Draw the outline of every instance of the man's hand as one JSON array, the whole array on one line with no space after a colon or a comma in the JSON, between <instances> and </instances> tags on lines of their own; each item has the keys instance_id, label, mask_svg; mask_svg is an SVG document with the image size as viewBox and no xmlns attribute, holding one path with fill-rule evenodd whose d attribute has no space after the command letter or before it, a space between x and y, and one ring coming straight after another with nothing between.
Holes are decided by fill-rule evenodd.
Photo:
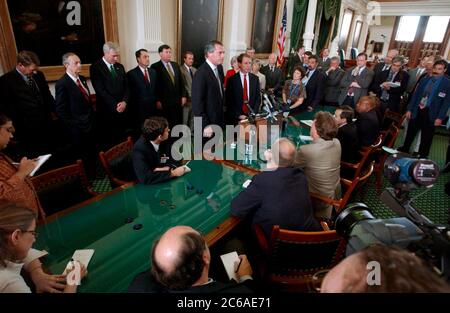
<instances>
[{"instance_id":1,"label":"man's hand","mask_svg":"<svg viewBox=\"0 0 450 313\"><path fill-rule=\"evenodd\" d=\"M350 87L359 88L361 88L359 84L355 81L351 83Z\"/></svg>"},{"instance_id":2,"label":"man's hand","mask_svg":"<svg viewBox=\"0 0 450 313\"><path fill-rule=\"evenodd\" d=\"M36 293L61 293L66 286L65 281L66 283L66 276L62 275L48 275L40 268L35 269L30 272L30 276L36 288Z\"/></svg>"},{"instance_id":3,"label":"man's hand","mask_svg":"<svg viewBox=\"0 0 450 313\"><path fill-rule=\"evenodd\" d=\"M159 101L156 102L156 107L158 110L162 110L162 103Z\"/></svg>"},{"instance_id":4,"label":"man's hand","mask_svg":"<svg viewBox=\"0 0 450 313\"><path fill-rule=\"evenodd\" d=\"M437 126L441 126L442 124L442 120L440 119L436 119L434 125Z\"/></svg>"},{"instance_id":5,"label":"man's hand","mask_svg":"<svg viewBox=\"0 0 450 313\"><path fill-rule=\"evenodd\" d=\"M181 100L181 105L184 106L187 102L187 97L182 97Z\"/></svg>"},{"instance_id":6,"label":"man's hand","mask_svg":"<svg viewBox=\"0 0 450 313\"><path fill-rule=\"evenodd\" d=\"M187 168L185 166L181 166L176 168L171 171L171 176L174 177L178 177L182 176L187 172Z\"/></svg>"},{"instance_id":7,"label":"man's hand","mask_svg":"<svg viewBox=\"0 0 450 313\"><path fill-rule=\"evenodd\" d=\"M127 105L125 101L120 102L118 103L116 108L117 112L122 113L125 111Z\"/></svg>"},{"instance_id":8,"label":"man's hand","mask_svg":"<svg viewBox=\"0 0 450 313\"><path fill-rule=\"evenodd\" d=\"M390 90L390 87L388 82L383 82L385 83L381 83L383 84L381 85L383 89L388 90Z\"/></svg>"},{"instance_id":9,"label":"man's hand","mask_svg":"<svg viewBox=\"0 0 450 313\"><path fill-rule=\"evenodd\" d=\"M168 166L164 166L166 167L159 167L154 169L153 171L156 172L169 171L170 169L170 167Z\"/></svg>"},{"instance_id":10,"label":"man's hand","mask_svg":"<svg viewBox=\"0 0 450 313\"><path fill-rule=\"evenodd\" d=\"M212 137L213 133L213 129L209 126L207 127L203 130L203 136L208 138Z\"/></svg>"},{"instance_id":11,"label":"man's hand","mask_svg":"<svg viewBox=\"0 0 450 313\"><path fill-rule=\"evenodd\" d=\"M21 179L23 180L24 179L33 171L37 164L36 165L36 161L23 157L20 162L18 166L18 169L15 175L16 175Z\"/></svg>"},{"instance_id":12,"label":"man's hand","mask_svg":"<svg viewBox=\"0 0 450 313\"><path fill-rule=\"evenodd\" d=\"M241 262L238 270L236 274L237 274L238 278L247 275L251 276L253 273L251 266L248 260L246 255L239 255L239 257L241 260Z\"/></svg>"},{"instance_id":13,"label":"man's hand","mask_svg":"<svg viewBox=\"0 0 450 313\"><path fill-rule=\"evenodd\" d=\"M412 112L411 111L407 111L405 115L406 119L410 120L412 116Z\"/></svg>"}]
</instances>

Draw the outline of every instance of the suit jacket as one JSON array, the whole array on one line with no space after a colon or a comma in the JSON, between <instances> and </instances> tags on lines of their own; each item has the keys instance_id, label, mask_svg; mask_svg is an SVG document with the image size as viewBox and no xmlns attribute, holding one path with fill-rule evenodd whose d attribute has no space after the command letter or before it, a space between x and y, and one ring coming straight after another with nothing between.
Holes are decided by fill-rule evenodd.
<instances>
[{"instance_id":1,"label":"suit jacket","mask_svg":"<svg viewBox=\"0 0 450 313\"><path fill-rule=\"evenodd\" d=\"M341 89L339 99L339 103L341 106L347 96L348 90L351 83L355 81L359 84L361 88L354 88L353 92L354 94L354 103L356 104L362 96L366 96L368 94L368 90L373 80L374 72L367 67L359 74L361 75L353 76L352 73L354 67L347 70L341 81L340 86Z\"/></svg>"},{"instance_id":2,"label":"suit jacket","mask_svg":"<svg viewBox=\"0 0 450 313\"><path fill-rule=\"evenodd\" d=\"M43 130L48 128L51 123L51 112L54 112L54 99L50 92L47 82L43 73L39 71L32 75L34 81L39 91L38 95L34 95L21 75L14 69L7 73L0 78L0 84L1 104L0 111L12 119L16 129L15 137L18 141L38 134L42 134Z\"/></svg>"},{"instance_id":3,"label":"suit jacket","mask_svg":"<svg viewBox=\"0 0 450 313\"><path fill-rule=\"evenodd\" d=\"M243 104L243 87L241 79L240 72L238 72L228 80L226 92L227 113L231 122L238 123L240 115L245 115L242 108ZM259 106L261 102L259 78L255 75L249 72L248 77L248 85L250 96L248 105L252 108L255 113L259 110Z\"/></svg>"},{"instance_id":4,"label":"suit jacket","mask_svg":"<svg viewBox=\"0 0 450 313\"><path fill-rule=\"evenodd\" d=\"M357 116L356 125L358 130L359 144L362 146L368 146L372 145L379 136L380 128L380 122L379 118L375 109L364 113L359 113Z\"/></svg>"},{"instance_id":5,"label":"suit jacket","mask_svg":"<svg viewBox=\"0 0 450 313\"><path fill-rule=\"evenodd\" d=\"M399 82L402 84L398 87L388 89L389 98L387 102L388 108L393 111L399 112L400 102L402 96L406 90L408 84L409 76L407 72L401 69L394 78L393 82ZM383 90L380 86L383 83L387 81L389 74L390 70L385 70L376 75L375 76L373 82L373 91L379 98L382 96Z\"/></svg>"},{"instance_id":6,"label":"suit jacket","mask_svg":"<svg viewBox=\"0 0 450 313\"><path fill-rule=\"evenodd\" d=\"M300 146L296 160L296 166L304 169L308 182L309 192L314 192L329 197L333 199L337 198L340 193L340 172L341 146L338 139L326 140L320 138L309 144ZM330 207L321 203L319 204L315 204L315 210L323 210Z\"/></svg>"},{"instance_id":7,"label":"suit jacket","mask_svg":"<svg viewBox=\"0 0 450 313\"><path fill-rule=\"evenodd\" d=\"M326 76L323 72L318 69L317 68L309 79L305 87L306 89L306 98L302 106L310 106L313 108L320 104L323 99L325 89L326 85Z\"/></svg>"},{"instance_id":8,"label":"suit jacket","mask_svg":"<svg viewBox=\"0 0 450 313\"><path fill-rule=\"evenodd\" d=\"M341 146L341 160L345 162L354 163L358 162L359 156L359 152L358 154L359 146L358 131L357 127L355 123L348 123L338 128L337 138L340 142Z\"/></svg>"},{"instance_id":9,"label":"suit jacket","mask_svg":"<svg viewBox=\"0 0 450 313\"><path fill-rule=\"evenodd\" d=\"M443 76L441 81L435 93L432 94L430 101L428 105L429 111L429 119L432 123L437 119L444 120L450 107L450 78ZM407 111L412 112L412 119L417 118L419 109L419 104L421 100L423 94L428 83L433 77L426 77L421 80L412 96L411 100L408 105Z\"/></svg>"},{"instance_id":10,"label":"suit jacket","mask_svg":"<svg viewBox=\"0 0 450 313\"><path fill-rule=\"evenodd\" d=\"M119 102L125 101L127 104L126 113L129 109L128 106L130 98L129 88L126 73L123 65L119 63L114 64L114 66L117 76L115 80L113 78L110 70L102 59L100 59L91 65L90 70L90 75L92 83L96 93L96 106L99 117L103 120L114 120L118 119L122 120L125 116L125 112L119 113L116 109Z\"/></svg>"},{"instance_id":11,"label":"suit jacket","mask_svg":"<svg viewBox=\"0 0 450 313\"><path fill-rule=\"evenodd\" d=\"M184 64L180 67L181 72L183 76L185 88L189 99L193 98L192 97L192 84L193 76L192 78L188 70ZM191 69L193 75L195 74L197 70L196 68L192 66Z\"/></svg>"},{"instance_id":12,"label":"suit jacket","mask_svg":"<svg viewBox=\"0 0 450 313\"><path fill-rule=\"evenodd\" d=\"M176 168L177 163L170 158L170 145L167 144L167 141L161 143L158 153L149 140L145 140L142 135L139 140L135 144L132 153L132 161L134 170L139 183L146 184L154 184L170 180L172 178L169 171L160 171L154 172L154 168L168 166L172 168ZM165 163L161 161L167 157Z\"/></svg>"},{"instance_id":13,"label":"suit jacket","mask_svg":"<svg viewBox=\"0 0 450 313\"><path fill-rule=\"evenodd\" d=\"M76 84L66 72L57 82L55 88L55 108L57 114L61 120L71 132L78 132L87 133L91 131L92 129L94 117L94 113L92 105L90 101L86 99L84 95ZM89 95L90 93L89 88L86 82L86 78L80 75L79 74L79 79L86 90Z\"/></svg>"},{"instance_id":14,"label":"suit jacket","mask_svg":"<svg viewBox=\"0 0 450 313\"><path fill-rule=\"evenodd\" d=\"M205 285L191 287L185 290L179 291L175 291L169 290L154 280L149 271L145 271L136 276L131 283L128 289L128 293L187 293L191 294L202 293L233 293L237 294L244 293L252 293L255 288L255 284L253 280L247 280L239 284L234 282L224 283L216 281L213 281Z\"/></svg>"},{"instance_id":15,"label":"suit jacket","mask_svg":"<svg viewBox=\"0 0 450 313\"><path fill-rule=\"evenodd\" d=\"M380 62L376 64L373 70L374 74L376 75L382 72L385 65L385 63L384 62Z\"/></svg>"},{"instance_id":16,"label":"suit jacket","mask_svg":"<svg viewBox=\"0 0 450 313\"><path fill-rule=\"evenodd\" d=\"M290 167L280 168L273 171L265 171L254 176L251 184L238 195L231 203L231 214L240 218L244 218L250 216L253 224L259 224L262 228L267 238L270 238L273 225L278 225L284 229L304 231L317 230L318 226L313 216L312 207L308 192L307 178L301 169Z\"/></svg>"},{"instance_id":17,"label":"suit jacket","mask_svg":"<svg viewBox=\"0 0 450 313\"><path fill-rule=\"evenodd\" d=\"M340 93L340 83L342 79L345 74L345 71L339 67L335 70L329 72L326 79L325 96L325 101L328 102L338 102L339 97Z\"/></svg>"},{"instance_id":18,"label":"suit jacket","mask_svg":"<svg viewBox=\"0 0 450 313\"><path fill-rule=\"evenodd\" d=\"M156 107L156 91L157 75L154 69L148 68L147 69L149 77L149 82L145 81L143 72L138 65L137 67L129 71L127 75L129 85L131 106L130 109L133 119L141 125L148 117L157 115L158 111Z\"/></svg>"},{"instance_id":19,"label":"suit jacket","mask_svg":"<svg viewBox=\"0 0 450 313\"><path fill-rule=\"evenodd\" d=\"M323 58L319 57L318 60L318 64L319 64L318 68L325 72L326 71L327 71L330 66L331 58L329 57L324 61L323 62Z\"/></svg>"},{"instance_id":20,"label":"suit jacket","mask_svg":"<svg viewBox=\"0 0 450 313\"><path fill-rule=\"evenodd\" d=\"M181 97L188 97L184 84L184 82L179 65L174 62L170 62L171 65L174 72L174 83L173 83L163 62L161 60L152 64L151 68L155 70L157 74L156 92L158 101L162 102L163 116L168 119L170 127L182 123L182 114Z\"/></svg>"},{"instance_id":21,"label":"suit jacket","mask_svg":"<svg viewBox=\"0 0 450 313\"><path fill-rule=\"evenodd\" d=\"M422 77L423 73L427 73L425 69L419 77L417 77L418 70L419 72L419 67L415 67L417 68L411 69L408 71L409 77L408 83L406 91L410 93L411 92L413 91L421 75Z\"/></svg>"},{"instance_id":22,"label":"suit jacket","mask_svg":"<svg viewBox=\"0 0 450 313\"><path fill-rule=\"evenodd\" d=\"M192 83L192 108L194 116L202 118L202 127L204 128L209 125L218 125L224 128L224 96L225 92L223 86L224 80L223 69L221 65L217 66L220 82L220 85L213 71L207 62L204 62L197 70Z\"/></svg>"},{"instance_id":23,"label":"suit jacket","mask_svg":"<svg viewBox=\"0 0 450 313\"><path fill-rule=\"evenodd\" d=\"M270 70L270 65L262 66L261 73L265 75L266 79L266 89L270 89L273 88L275 94L281 91L282 87L282 70L279 68L275 66L273 71Z\"/></svg>"}]
</instances>

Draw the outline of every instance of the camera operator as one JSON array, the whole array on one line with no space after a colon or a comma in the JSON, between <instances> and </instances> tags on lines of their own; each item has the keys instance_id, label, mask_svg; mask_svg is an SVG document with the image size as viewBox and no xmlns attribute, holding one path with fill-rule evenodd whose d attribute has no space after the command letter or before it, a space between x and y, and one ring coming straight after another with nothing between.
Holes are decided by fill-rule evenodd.
<instances>
[{"instance_id":1,"label":"camera operator","mask_svg":"<svg viewBox=\"0 0 450 313\"><path fill-rule=\"evenodd\" d=\"M421 259L414 254L396 247L390 247L382 245L374 245L350 256L343 260L326 275L322 283L321 290L322 293L401 293L450 292L450 286L442 279ZM368 263L376 261L380 272L376 273L377 267L373 267Z\"/></svg>"}]
</instances>

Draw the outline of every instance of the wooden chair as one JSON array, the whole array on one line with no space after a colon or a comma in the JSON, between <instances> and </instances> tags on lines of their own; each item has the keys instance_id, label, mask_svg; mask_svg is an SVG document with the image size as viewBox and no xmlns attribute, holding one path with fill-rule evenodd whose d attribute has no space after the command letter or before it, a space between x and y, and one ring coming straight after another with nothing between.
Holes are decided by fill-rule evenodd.
<instances>
[{"instance_id":1,"label":"wooden chair","mask_svg":"<svg viewBox=\"0 0 450 313\"><path fill-rule=\"evenodd\" d=\"M386 109L385 113L384 114L382 125L386 125L388 127L393 123L396 127L400 129L406 118L406 115L403 115L399 113Z\"/></svg>"},{"instance_id":2,"label":"wooden chair","mask_svg":"<svg viewBox=\"0 0 450 313\"><path fill-rule=\"evenodd\" d=\"M337 214L341 212L345 207L348 203L352 196L355 190L365 184L374 171L374 162L372 161L366 170L359 175L361 176L356 178L352 180L341 178L341 185L343 192L341 198L337 200L315 193L311 192L309 193L312 200L316 200L333 206Z\"/></svg>"},{"instance_id":3,"label":"wooden chair","mask_svg":"<svg viewBox=\"0 0 450 313\"><path fill-rule=\"evenodd\" d=\"M105 152L101 151L99 154L100 161L110 181L113 188L132 182L136 181L134 170L132 164L131 155L133 147L133 142L130 136L126 141L119 144L113 147Z\"/></svg>"},{"instance_id":4,"label":"wooden chair","mask_svg":"<svg viewBox=\"0 0 450 313\"><path fill-rule=\"evenodd\" d=\"M47 216L58 212L98 195L98 193L94 192L85 173L82 161L78 160L75 164L56 169L31 178L31 180L38 196L39 200L44 211L42 215L43 220Z\"/></svg>"},{"instance_id":5,"label":"wooden chair","mask_svg":"<svg viewBox=\"0 0 450 313\"><path fill-rule=\"evenodd\" d=\"M345 251L346 243L334 230L328 230L313 232L294 231L282 229L277 225L273 227L270 239L268 242L259 224L255 225L254 229L257 240L264 256L261 260L264 263L262 276L265 281L276 286L278 290L295 292L310 291L310 287L313 275L319 271L332 268L343 259Z\"/></svg>"}]
</instances>

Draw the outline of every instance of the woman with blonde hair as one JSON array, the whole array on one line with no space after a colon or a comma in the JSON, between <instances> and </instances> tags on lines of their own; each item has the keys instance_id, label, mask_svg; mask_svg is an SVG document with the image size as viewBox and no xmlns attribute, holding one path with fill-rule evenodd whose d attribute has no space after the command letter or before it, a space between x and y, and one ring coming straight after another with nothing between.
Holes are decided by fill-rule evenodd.
<instances>
[{"instance_id":1,"label":"woman with blonde hair","mask_svg":"<svg viewBox=\"0 0 450 313\"><path fill-rule=\"evenodd\" d=\"M47 254L31 248L37 236L36 227L36 213L29 209L6 201L0 200L0 293L30 293L31 290L21 275L22 268L28 272L38 292L57 292L72 293L76 292L77 284L64 284L66 277L62 275L48 275L43 272L39 258ZM81 264L78 268L80 271L79 276L81 280L85 276L87 272Z\"/></svg>"}]
</instances>

